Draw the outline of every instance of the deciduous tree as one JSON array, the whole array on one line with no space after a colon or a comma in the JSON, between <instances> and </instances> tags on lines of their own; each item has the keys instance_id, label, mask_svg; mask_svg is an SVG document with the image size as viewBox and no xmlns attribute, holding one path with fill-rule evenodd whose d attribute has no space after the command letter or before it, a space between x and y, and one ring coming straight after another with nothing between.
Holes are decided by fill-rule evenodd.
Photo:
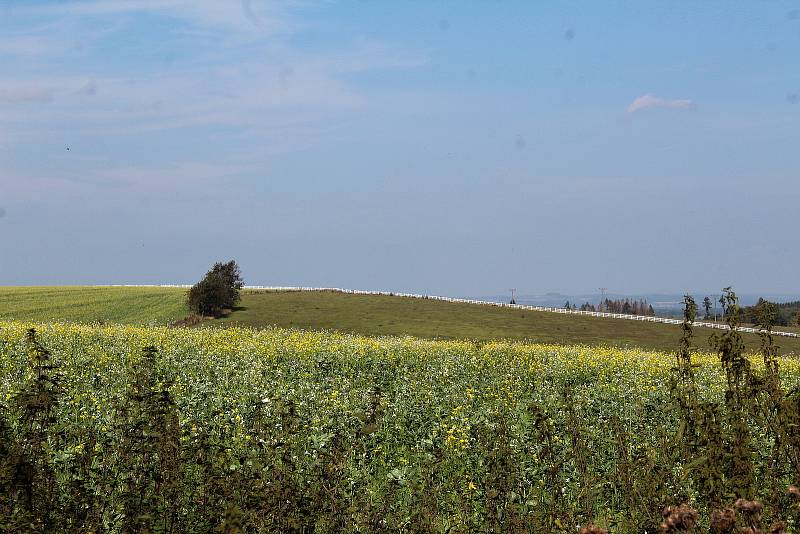
<instances>
[{"instance_id":1,"label":"deciduous tree","mask_svg":"<svg viewBox=\"0 0 800 534\"><path fill-rule=\"evenodd\" d=\"M190 308L196 313L207 316L218 317L226 310L232 309L240 300L240 289L244 286L239 267L235 260L224 263L220 262L215 263L202 280L193 286L188 292L187 301Z\"/></svg>"}]
</instances>

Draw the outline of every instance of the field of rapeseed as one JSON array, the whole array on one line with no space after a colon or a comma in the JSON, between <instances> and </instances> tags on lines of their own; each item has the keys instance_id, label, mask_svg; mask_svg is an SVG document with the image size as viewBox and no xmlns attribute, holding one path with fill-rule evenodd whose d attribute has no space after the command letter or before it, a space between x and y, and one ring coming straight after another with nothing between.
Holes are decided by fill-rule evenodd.
<instances>
[{"instance_id":1,"label":"field of rapeseed","mask_svg":"<svg viewBox=\"0 0 800 534\"><path fill-rule=\"evenodd\" d=\"M376 338L276 329L173 329L156 327L94 326L0 322L0 519L7 530L103 532L155 531L160 532L329 532L338 531L381 532L572 532L591 522L618 532L657 531L663 507L687 502L700 509L733 503L725 481L701 470L717 461L701 456L726 439L729 429L720 421L718 441L677 445L693 433L680 413L675 354L593 347L419 340L412 338ZM788 469L776 471L770 436L752 420L747 455L755 482L751 497L767 498L798 478ZM716 354L693 354L692 387L699 407L725 404L726 374ZM778 358L781 387L790 392L800 381L800 361ZM764 372L764 362L753 357L753 372Z\"/></svg>"}]
</instances>

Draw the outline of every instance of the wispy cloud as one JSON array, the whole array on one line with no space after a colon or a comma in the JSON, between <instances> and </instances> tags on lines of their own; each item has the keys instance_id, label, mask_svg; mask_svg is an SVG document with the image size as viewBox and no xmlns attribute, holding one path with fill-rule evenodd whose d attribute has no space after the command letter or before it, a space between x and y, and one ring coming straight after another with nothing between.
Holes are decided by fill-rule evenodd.
<instances>
[{"instance_id":1,"label":"wispy cloud","mask_svg":"<svg viewBox=\"0 0 800 534\"><path fill-rule=\"evenodd\" d=\"M667 99L649 94L645 94L634 99L627 108L627 113L633 113L644 110L653 108L674 109L690 109L693 105L693 101L688 99Z\"/></svg>"},{"instance_id":2,"label":"wispy cloud","mask_svg":"<svg viewBox=\"0 0 800 534\"><path fill-rule=\"evenodd\" d=\"M96 95L97 91L97 83L93 80L86 81L88 82L75 92L80 95L87 96L92 96Z\"/></svg>"},{"instance_id":3,"label":"wispy cloud","mask_svg":"<svg viewBox=\"0 0 800 534\"><path fill-rule=\"evenodd\" d=\"M294 22L299 1L245 0L83 0L42 4L22 4L12 10L27 24L13 23L14 42L0 42L0 53L15 54L15 67L0 75L1 150L19 150L17 176L10 197L75 194L92 190L104 195L125 191L174 191L202 187L215 191L222 177L233 177L245 183L267 167L273 155L300 150L342 137L342 127L368 110L384 108L386 94L359 84L361 76L393 69L412 69L427 63L427 55L379 40L355 37L334 47L305 46L291 36L309 26ZM59 164L41 168L25 150L36 146ZM176 150L165 150L155 139L169 139ZM212 150L184 151L187 144ZM10 180L14 169L4 169L4 178ZM120 61L107 60L118 49ZM159 42L155 35L164 35L168 44ZM136 60L127 56L135 46ZM125 148L134 142L137 152Z\"/></svg>"},{"instance_id":4,"label":"wispy cloud","mask_svg":"<svg viewBox=\"0 0 800 534\"><path fill-rule=\"evenodd\" d=\"M186 69L133 79L124 77L32 76L22 80L0 77L0 108L6 121L26 129L35 128L51 129L58 123L68 123L73 131L107 131L118 127L121 132L162 130L207 125L245 127L263 124L283 124L300 120L328 119L336 114L360 108L367 104L366 95L338 79L338 71L321 68L323 62L300 55L282 55L282 63L292 66L290 75L287 69L268 63L241 61L224 66ZM53 103L46 108L32 109L24 103ZM92 105L87 105L86 97L92 97Z\"/></svg>"},{"instance_id":5,"label":"wispy cloud","mask_svg":"<svg viewBox=\"0 0 800 534\"><path fill-rule=\"evenodd\" d=\"M62 41L39 35L6 35L0 42L0 56L14 56L31 57L47 55L63 52L66 46Z\"/></svg>"},{"instance_id":6,"label":"wispy cloud","mask_svg":"<svg viewBox=\"0 0 800 534\"><path fill-rule=\"evenodd\" d=\"M289 29L288 19L282 14L283 9L298 3L294 2L279 3L274 1L228 0L83 0L63 3L19 8L21 12L52 16L110 17L127 14L146 13L160 14L184 21L200 27L256 32L271 32Z\"/></svg>"},{"instance_id":7,"label":"wispy cloud","mask_svg":"<svg viewBox=\"0 0 800 534\"><path fill-rule=\"evenodd\" d=\"M123 71L94 61L104 36L87 38L84 31L79 32L87 40L81 52L84 67L66 74L56 59L41 57L21 65L25 68L11 76L0 76L0 113L19 130L52 129L64 123L74 132L144 131L212 125L263 129L259 125L298 123L305 125L367 105L370 96L347 78L349 74L388 69L414 68L427 62L423 55L394 48L383 43L363 40L326 50L303 49L272 30L303 27L294 23L292 8L309 2L302 0L279 2L268 0L83 0L48 4L24 4L10 8L14 14L36 17L37 26L19 28L14 43L4 43L8 52L56 51L60 48L53 43L74 41L77 27L92 34L94 25L86 21L98 17L115 23L110 32L122 35L137 24L119 16L141 13L185 22L172 34L186 51L195 43L206 44L205 34L230 40L200 61L184 60L179 64L148 62ZM256 40L238 40L245 31L258 33ZM36 110L24 102L53 102ZM150 43L142 43L142 50L149 50Z\"/></svg>"},{"instance_id":8,"label":"wispy cloud","mask_svg":"<svg viewBox=\"0 0 800 534\"><path fill-rule=\"evenodd\" d=\"M124 166L115 165L87 156L83 161L79 172L69 166L75 162L65 162L64 168L52 169L42 172L31 169L25 170L11 170L2 177L8 181L4 191L4 198L18 202L44 198L43 191L47 191L49 195L62 200L66 198L75 199L90 191L94 195L132 195L136 197L159 195L191 195L195 192L202 195L211 192L216 195L237 193L235 177L264 171L262 167L255 164L226 162L222 164L208 162L182 161L156 165L143 163ZM75 160L75 156L71 155L66 159Z\"/></svg>"},{"instance_id":9,"label":"wispy cloud","mask_svg":"<svg viewBox=\"0 0 800 534\"><path fill-rule=\"evenodd\" d=\"M370 106L375 97L348 80L349 74L383 70L413 68L425 64L426 57L372 42L363 42L331 52L302 52L279 43L266 42L259 46L261 59L255 60L231 50L223 63L212 65L195 64L134 75L88 70L83 74L62 75L46 73L0 77L0 110L9 126L22 130L56 130L65 123L71 132L102 135L205 126L216 126L246 128L250 131L263 131L265 127L293 130L299 124L304 133L312 123L327 123L350 112ZM51 103L34 109L27 103Z\"/></svg>"},{"instance_id":10,"label":"wispy cloud","mask_svg":"<svg viewBox=\"0 0 800 534\"><path fill-rule=\"evenodd\" d=\"M19 87L21 88L0 89L0 102L12 103L31 102L43 103L50 102L53 97L52 91L46 88L34 87Z\"/></svg>"}]
</instances>

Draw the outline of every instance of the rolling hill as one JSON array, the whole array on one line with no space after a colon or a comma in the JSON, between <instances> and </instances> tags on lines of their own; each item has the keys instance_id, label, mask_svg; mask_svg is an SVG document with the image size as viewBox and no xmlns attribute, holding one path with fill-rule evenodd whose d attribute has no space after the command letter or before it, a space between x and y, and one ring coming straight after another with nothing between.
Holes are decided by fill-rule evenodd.
<instances>
[{"instance_id":1,"label":"rolling hill","mask_svg":"<svg viewBox=\"0 0 800 534\"><path fill-rule=\"evenodd\" d=\"M328 291L301 292L291 291L244 290L240 307L224 318L203 322L203 327L245 326L256 327L278 326L314 330L331 330L368 335L413 336L427 338L488 340L506 339L567 344L586 344L640 347L671 351L675 349L680 335L680 326L541 312L401 297L346 294ZM189 314L184 302L185 289L164 287L97 287L63 286L59 287L0 287L0 318L39 321L104 322L127 324L170 324ZM776 338L783 351L800 354L800 339ZM712 331L704 328L696 328L696 345L705 350ZM760 341L756 335L744 334L748 348L756 350Z\"/></svg>"}]
</instances>

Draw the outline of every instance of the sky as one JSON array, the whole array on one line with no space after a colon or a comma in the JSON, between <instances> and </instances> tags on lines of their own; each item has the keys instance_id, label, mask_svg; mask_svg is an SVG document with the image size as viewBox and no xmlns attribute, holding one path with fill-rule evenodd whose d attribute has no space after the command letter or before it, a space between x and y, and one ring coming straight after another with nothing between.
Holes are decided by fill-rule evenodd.
<instances>
[{"instance_id":1,"label":"sky","mask_svg":"<svg viewBox=\"0 0 800 534\"><path fill-rule=\"evenodd\" d=\"M42 1L7 0L0 3L0 285L192 283L217 260L237 259L247 284L392 290L457 296L505 293L587 292L603 286L615 293L709 291L732 285L743 293L800 293L800 210L800 2L712 1L597 2L461 1L80 0Z\"/></svg>"}]
</instances>

